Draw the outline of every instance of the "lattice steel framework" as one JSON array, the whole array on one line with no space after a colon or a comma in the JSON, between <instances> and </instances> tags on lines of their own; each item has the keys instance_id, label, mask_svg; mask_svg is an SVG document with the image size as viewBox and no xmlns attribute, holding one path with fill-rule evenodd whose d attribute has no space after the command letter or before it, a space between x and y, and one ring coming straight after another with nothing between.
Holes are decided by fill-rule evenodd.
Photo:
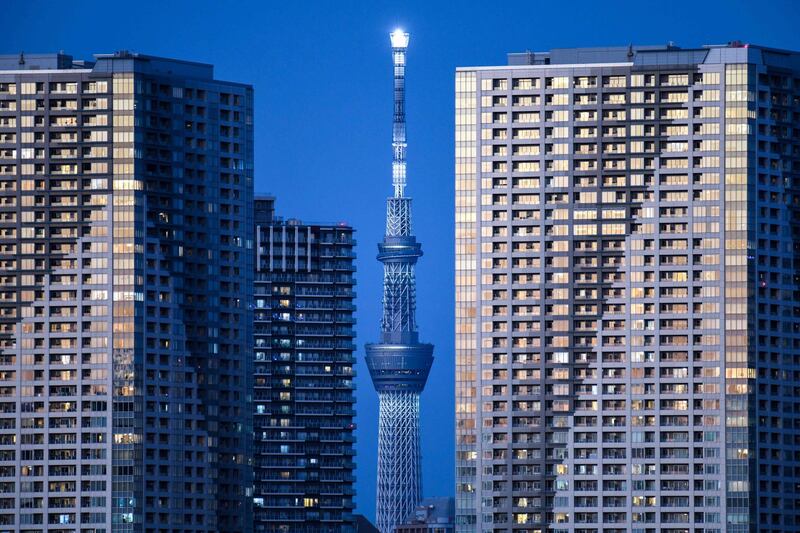
<instances>
[{"instance_id":1,"label":"lattice steel framework","mask_svg":"<svg viewBox=\"0 0 800 533\"><path fill-rule=\"evenodd\" d=\"M419 393L407 391L387 391L380 394L377 503L377 525L382 532L393 531L395 525L404 523L422 497L420 460L419 405Z\"/></svg>"},{"instance_id":2,"label":"lattice steel framework","mask_svg":"<svg viewBox=\"0 0 800 533\"><path fill-rule=\"evenodd\" d=\"M410 208L411 202L410 198L388 198L387 205L386 239L379 247L380 253L378 258L384 262L384 270L382 332L416 332L415 312L416 302L415 279L415 263L418 257L422 255L420 245L414 242L414 238L411 234Z\"/></svg>"},{"instance_id":3,"label":"lattice steel framework","mask_svg":"<svg viewBox=\"0 0 800 533\"><path fill-rule=\"evenodd\" d=\"M378 529L383 533L393 533L395 526L404 522L422 499L419 422L419 397L425 385L432 362L433 345L419 342L415 318L416 295L415 265L423 250L411 232L411 198L405 197L406 175L405 80L406 49L409 35L398 30L391 34L394 74L393 164L392 169L394 196L387 200L385 239L378 245L378 258L384 266L383 314L381 324L381 342L366 345L366 361L380 401L376 519Z\"/></svg>"}]
</instances>

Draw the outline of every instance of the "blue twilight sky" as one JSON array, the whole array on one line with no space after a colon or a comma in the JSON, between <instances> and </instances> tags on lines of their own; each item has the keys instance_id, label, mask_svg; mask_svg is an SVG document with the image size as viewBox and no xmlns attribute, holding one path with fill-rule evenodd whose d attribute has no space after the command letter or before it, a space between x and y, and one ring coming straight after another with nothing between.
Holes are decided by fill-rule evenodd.
<instances>
[{"instance_id":1,"label":"blue twilight sky","mask_svg":"<svg viewBox=\"0 0 800 533\"><path fill-rule=\"evenodd\" d=\"M399 25L411 32L407 76L409 194L414 197L414 226L426 253L418 265L418 318L422 339L434 343L436 360L422 402L424 494L443 495L454 493L453 248L453 83L455 66L504 64L506 52L581 46L675 43L687 47L735 40L800 50L800 2L786 1L581 1L462 1L328 2L112 1L45 2L30 0L4 0L0 53L64 51L78 58L123 49L215 64L216 77L255 85L256 191L275 193L279 215L318 221L347 221L357 229L358 245L358 482L357 511L374 518L377 421L377 401L363 362L363 343L378 340L382 272L374 256L383 231L384 199L390 192L392 77L388 32Z\"/></svg>"}]
</instances>

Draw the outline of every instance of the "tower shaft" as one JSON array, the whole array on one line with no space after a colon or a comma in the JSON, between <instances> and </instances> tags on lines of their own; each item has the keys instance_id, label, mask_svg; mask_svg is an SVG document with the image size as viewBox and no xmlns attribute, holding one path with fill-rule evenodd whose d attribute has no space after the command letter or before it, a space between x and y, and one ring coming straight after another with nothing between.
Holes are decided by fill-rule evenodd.
<instances>
[{"instance_id":1,"label":"tower shaft","mask_svg":"<svg viewBox=\"0 0 800 533\"><path fill-rule=\"evenodd\" d=\"M412 513L422 497L419 422L419 399L433 361L433 345L419 342L415 317L416 299L415 265L423 250L411 231L411 199L405 196L406 174L405 71L408 34L397 31L391 35L394 70L393 160L392 167L393 196L387 199L385 238L378 245L378 260L383 263L383 307L380 342L366 345L366 362L379 398L380 405L376 518L378 529L383 533L390 533Z\"/></svg>"}]
</instances>

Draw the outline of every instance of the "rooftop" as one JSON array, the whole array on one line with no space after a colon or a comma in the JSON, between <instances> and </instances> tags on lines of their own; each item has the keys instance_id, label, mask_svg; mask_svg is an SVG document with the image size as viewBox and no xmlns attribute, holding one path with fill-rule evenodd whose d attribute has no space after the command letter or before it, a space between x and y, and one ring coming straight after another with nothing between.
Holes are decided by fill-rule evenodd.
<instances>
[{"instance_id":1,"label":"rooftop","mask_svg":"<svg viewBox=\"0 0 800 533\"><path fill-rule=\"evenodd\" d=\"M548 51L538 52L529 51L508 54L508 67L530 68L531 67L567 67L587 65L663 66L692 64L743 63L763 64L793 69L800 69L800 52L772 48L735 41L726 44L712 45L704 45L698 48L682 48L671 42L665 45L633 45L613 47L555 48ZM481 70L503 68L507 67L491 66L487 67L464 67L457 70Z\"/></svg>"},{"instance_id":2,"label":"rooftop","mask_svg":"<svg viewBox=\"0 0 800 533\"><path fill-rule=\"evenodd\" d=\"M257 225L290 226L317 226L323 228L335 228L347 231L354 229L345 221L334 222L306 221L295 218L285 218L275 214L275 209L276 197L268 193L256 193L254 200L254 218Z\"/></svg>"},{"instance_id":3,"label":"rooftop","mask_svg":"<svg viewBox=\"0 0 800 533\"><path fill-rule=\"evenodd\" d=\"M125 50L121 50L110 54L94 54L94 60L76 60L71 56L63 52L44 54L30 54L23 52L12 55L0 55L0 73L11 71L18 73L29 71L40 71L89 70L97 72L105 72L134 71L148 74L171 75L189 78L214 80L213 65L209 64L141 54Z\"/></svg>"},{"instance_id":4,"label":"rooftop","mask_svg":"<svg viewBox=\"0 0 800 533\"><path fill-rule=\"evenodd\" d=\"M455 513L455 501L453 497L433 497L423 499L418 505L413 513L406 520L404 525L421 524L453 524Z\"/></svg>"}]
</instances>

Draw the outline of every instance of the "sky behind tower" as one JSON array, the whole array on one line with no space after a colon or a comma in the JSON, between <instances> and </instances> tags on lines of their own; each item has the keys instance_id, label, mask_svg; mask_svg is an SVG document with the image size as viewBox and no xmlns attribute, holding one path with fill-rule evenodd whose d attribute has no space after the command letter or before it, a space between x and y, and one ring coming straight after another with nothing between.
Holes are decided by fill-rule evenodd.
<instances>
[{"instance_id":1,"label":"sky behind tower","mask_svg":"<svg viewBox=\"0 0 800 533\"><path fill-rule=\"evenodd\" d=\"M422 401L423 489L426 495L446 495L454 493L453 310L453 79L456 66L504 64L506 52L571 47L674 43L686 47L737 40L800 51L800 3L788 0L675 1L664 3L640 1L515 1L275 2L163 1L115 2L91 0L63 3L30 0L3 2L4 29L0 34L0 54L64 51L80 59L121 49L215 64L216 78L254 84L256 190L276 194L278 215L312 221L346 221L356 227L358 243L358 374L357 511L374 518L377 429L377 398L363 362L363 344L378 339L382 268L375 259L376 243L382 238L385 200L391 193L392 74L388 32L400 26L411 33L407 67L408 194L414 198L414 231L426 251L418 266L418 320L422 341L435 343L435 361Z\"/></svg>"}]
</instances>

